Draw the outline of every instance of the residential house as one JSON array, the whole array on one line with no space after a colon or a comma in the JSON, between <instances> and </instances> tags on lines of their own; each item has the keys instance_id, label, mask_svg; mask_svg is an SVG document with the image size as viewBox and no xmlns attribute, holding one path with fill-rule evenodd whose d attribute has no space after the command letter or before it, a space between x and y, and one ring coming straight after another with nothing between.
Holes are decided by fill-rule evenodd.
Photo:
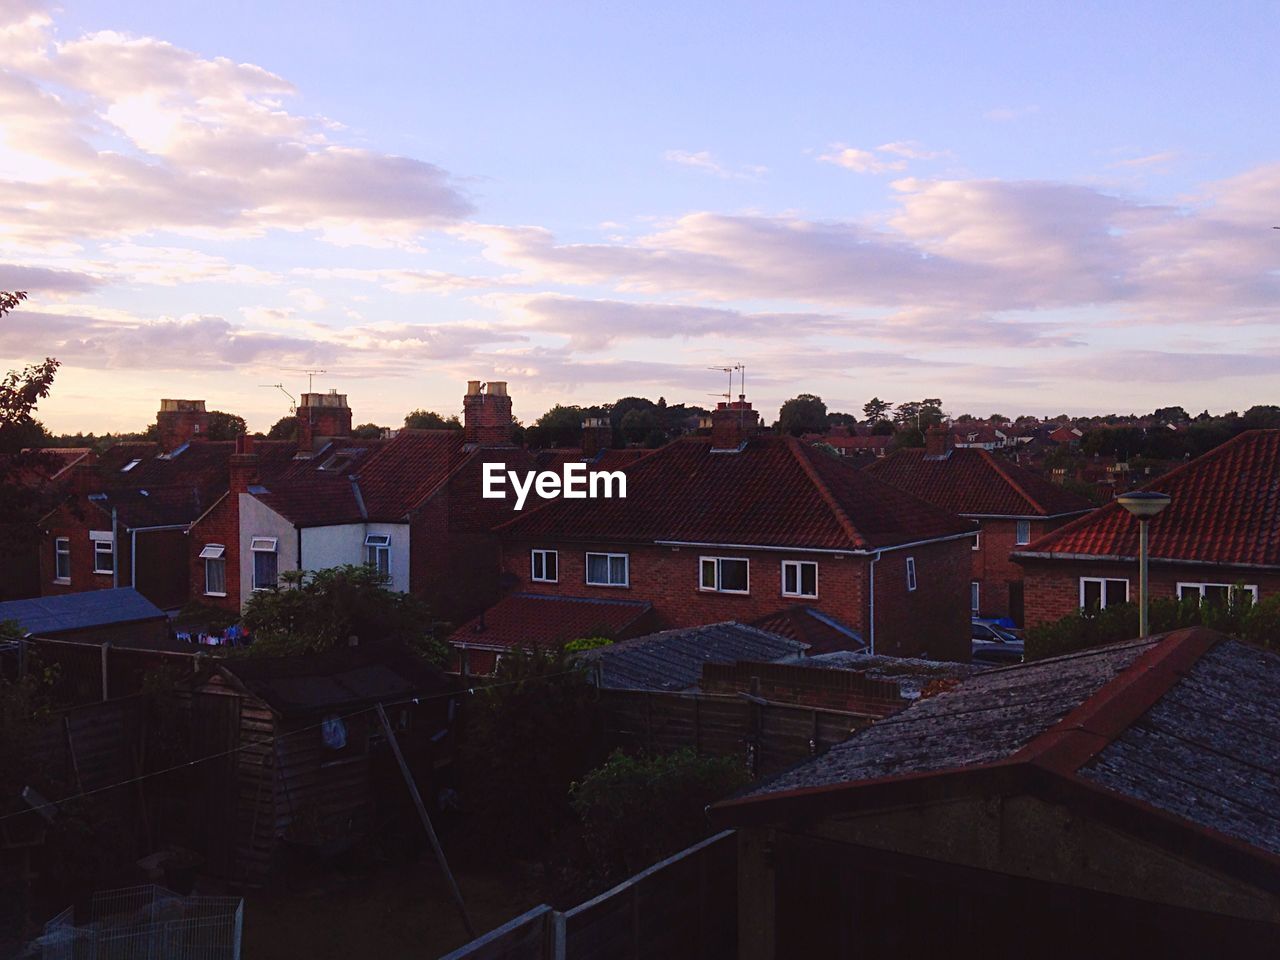
<instances>
[{"instance_id":1,"label":"residential house","mask_svg":"<svg viewBox=\"0 0 1280 960\"><path fill-rule=\"evenodd\" d=\"M710 437L683 437L626 467L626 497L555 501L525 512L499 528L506 581L527 593L585 598L609 597L650 603L661 627L686 627L727 620L749 621L794 606L811 606L846 624L877 652L909 655L924 652L942 659L967 659L970 522L877 479L797 439L758 434L758 415L742 400L718 405Z\"/></svg>"},{"instance_id":2,"label":"residential house","mask_svg":"<svg viewBox=\"0 0 1280 960\"><path fill-rule=\"evenodd\" d=\"M14 515L0 519L0 541L7 547L0 556L0 601L34 597L41 595L40 558L41 537L38 528L28 517L44 512L48 505L58 502L69 481L75 464L94 462L96 456L90 447L74 448L26 448L14 455L0 457L0 471L9 490Z\"/></svg>"},{"instance_id":3,"label":"residential house","mask_svg":"<svg viewBox=\"0 0 1280 960\"><path fill-rule=\"evenodd\" d=\"M937 427L928 432L925 449L903 450L867 468L869 474L974 522L978 527L971 544L970 610L973 616L1008 618L1020 624L1024 616L1023 569L1010 559L1010 553L1094 508L1088 500L983 448L953 449L947 428Z\"/></svg>"},{"instance_id":4,"label":"residential house","mask_svg":"<svg viewBox=\"0 0 1280 960\"><path fill-rule=\"evenodd\" d=\"M823 755L710 809L713 824L738 829L737 956L743 960L801 957L973 956L1010 958L1265 956L1273 953L1280 934L1280 762L1264 745L1280 740L1280 657L1200 628L980 673L861 730Z\"/></svg>"},{"instance_id":5,"label":"residential house","mask_svg":"<svg viewBox=\"0 0 1280 960\"><path fill-rule=\"evenodd\" d=\"M1237 587L1256 601L1280 592L1280 464L1280 429L1244 432L1206 454L1175 469L1141 488L1169 494L1172 504L1149 523L1150 588L1152 598L1190 598L1220 603ZM1139 523L1119 503L1113 502L1013 551L1012 558L1024 571L1027 625L1033 626L1058 619L1088 606L1101 607L1137 600Z\"/></svg>"}]
</instances>

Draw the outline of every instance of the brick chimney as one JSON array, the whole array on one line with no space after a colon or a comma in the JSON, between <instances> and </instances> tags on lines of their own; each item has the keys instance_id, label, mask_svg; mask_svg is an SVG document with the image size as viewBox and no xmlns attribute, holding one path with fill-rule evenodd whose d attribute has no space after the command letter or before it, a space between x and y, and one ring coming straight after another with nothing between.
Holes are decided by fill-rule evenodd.
<instances>
[{"instance_id":1,"label":"brick chimney","mask_svg":"<svg viewBox=\"0 0 1280 960\"><path fill-rule=\"evenodd\" d=\"M162 451L168 453L188 442L197 439L204 439L208 431L209 419L204 400L162 399L160 409L157 415L157 425Z\"/></svg>"},{"instance_id":2,"label":"brick chimney","mask_svg":"<svg viewBox=\"0 0 1280 960\"><path fill-rule=\"evenodd\" d=\"M236 437L235 453L229 459L229 491L233 496L247 491L249 486L257 481L259 459L254 447L254 440L252 436L243 434Z\"/></svg>"},{"instance_id":3,"label":"brick chimney","mask_svg":"<svg viewBox=\"0 0 1280 960\"><path fill-rule=\"evenodd\" d=\"M352 412L347 402L347 396L331 389L328 393L303 393L297 411L299 453L309 453L318 449L325 443L335 438L350 437L352 432Z\"/></svg>"},{"instance_id":4,"label":"brick chimney","mask_svg":"<svg viewBox=\"0 0 1280 960\"><path fill-rule=\"evenodd\" d=\"M945 459L949 454L952 448L952 431L946 426L935 426L927 429L925 437L925 458L938 460Z\"/></svg>"},{"instance_id":5,"label":"brick chimney","mask_svg":"<svg viewBox=\"0 0 1280 960\"><path fill-rule=\"evenodd\" d=\"M609 418L588 418L582 422L582 435L581 446L585 458L593 458L601 451L610 449L612 445L613 431Z\"/></svg>"},{"instance_id":6,"label":"brick chimney","mask_svg":"<svg viewBox=\"0 0 1280 960\"><path fill-rule=\"evenodd\" d=\"M759 415L745 399L745 395L739 395L738 400L731 403L719 402L712 416L712 448L718 450L736 449L741 443L754 435L759 430Z\"/></svg>"},{"instance_id":7,"label":"brick chimney","mask_svg":"<svg viewBox=\"0 0 1280 960\"><path fill-rule=\"evenodd\" d=\"M477 380L468 381L467 392L463 400L464 416L464 443L473 446L492 447L510 446L512 442L512 405L505 381L493 381L483 384Z\"/></svg>"}]
</instances>

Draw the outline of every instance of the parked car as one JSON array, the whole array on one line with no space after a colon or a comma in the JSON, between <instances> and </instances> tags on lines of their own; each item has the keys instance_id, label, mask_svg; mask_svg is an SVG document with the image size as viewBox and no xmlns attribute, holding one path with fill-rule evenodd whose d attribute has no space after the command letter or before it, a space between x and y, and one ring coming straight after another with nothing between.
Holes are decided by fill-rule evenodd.
<instances>
[{"instance_id":1,"label":"parked car","mask_svg":"<svg viewBox=\"0 0 1280 960\"><path fill-rule=\"evenodd\" d=\"M971 658L976 663L1006 664L1022 662L1024 655L1024 643L1021 637L1006 628L1001 627L991 622L976 619L971 622Z\"/></svg>"}]
</instances>

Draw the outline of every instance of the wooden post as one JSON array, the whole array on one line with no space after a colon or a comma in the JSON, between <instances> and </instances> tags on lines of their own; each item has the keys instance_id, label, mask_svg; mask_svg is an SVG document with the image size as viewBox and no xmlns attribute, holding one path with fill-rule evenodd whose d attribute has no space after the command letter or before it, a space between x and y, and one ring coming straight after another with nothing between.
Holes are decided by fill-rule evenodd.
<instances>
[{"instance_id":1,"label":"wooden post","mask_svg":"<svg viewBox=\"0 0 1280 960\"><path fill-rule=\"evenodd\" d=\"M74 747L70 723L68 715L64 714L63 718L65 737L69 759L77 790L80 794L84 792L84 788Z\"/></svg>"},{"instance_id":2,"label":"wooden post","mask_svg":"<svg viewBox=\"0 0 1280 960\"><path fill-rule=\"evenodd\" d=\"M693 711L694 743L695 753L701 756L700 717L700 708L701 696L695 693L693 700Z\"/></svg>"},{"instance_id":3,"label":"wooden post","mask_svg":"<svg viewBox=\"0 0 1280 960\"><path fill-rule=\"evenodd\" d=\"M388 741L439 863L448 882L464 926L470 938L475 939L476 934L468 914L459 888L451 871L416 784L401 751L396 735L390 724L382 704L378 703L375 708Z\"/></svg>"},{"instance_id":4,"label":"wooden post","mask_svg":"<svg viewBox=\"0 0 1280 960\"><path fill-rule=\"evenodd\" d=\"M105 703L109 698L109 652L111 645L109 641L105 641L101 644L100 653L101 687L101 698Z\"/></svg>"}]
</instances>

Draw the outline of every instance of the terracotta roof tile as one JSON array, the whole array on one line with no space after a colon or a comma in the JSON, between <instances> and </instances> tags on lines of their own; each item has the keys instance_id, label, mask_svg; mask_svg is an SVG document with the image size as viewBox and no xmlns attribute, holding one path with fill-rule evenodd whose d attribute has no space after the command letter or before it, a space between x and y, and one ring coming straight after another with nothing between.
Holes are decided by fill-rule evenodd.
<instances>
[{"instance_id":1,"label":"terracotta roof tile","mask_svg":"<svg viewBox=\"0 0 1280 960\"><path fill-rule=\"evenodd\" d=\"M405 429L361 464L357 472L358 481L371 519L393 521L401 519L441 486L466 458L463 448L463 433L455 430L415 430Z\"/></svg>"},{"instance_id":2,"label":"terracotta roof tile","mask_svg":"<svg viewBox=\"0 0 1280 960\"><path fill-rule=\"evenodd\" d=\"M1247 431L1197 459L1174 470L1140 489L1166 493L1173 499L1169 507L1150 522L1150 556L1156 560L1189 561L1280 567L1280 430ZM1131 558L1138 554L1138 524L1120 504L1114 502L1096 512L1071 523L1029 545L1014 555L1042 554Z\"/></svg>"},{"instance_id":3,"label":"terracotta roof tile","mask_svg":"<svg viewBox=\"0 0 1280 960\"><path fill-rule=\"evenodd\" d=\"M601 636L613 639L631 635L643 627L643 620L653 607L646 601L555 596L524 593L515 593L503 599L483 613L462 626L449 639L450 643L510 649L550 650L575 639Z\"/></svg>"},{"instance_id":4,"label":"terracotta roof tile","mask_svg":"<svg viewBox=\"0 0 1280 960\"><path fill-rule=\"evenodd\" d=\"M1043 517L1084 512L1094 507L1089 501L985 449L951 449L944 459L929 459L923 450L902 450L865 468L865 472L962 516L1000 516Z\"/></svg>"},{"instance_id":5,"label":"terracotta roof tile","mask_svg":"<svg viewBox=\"0 0 1280 960\"><path fill-rule=\"evenodd\" d=\"M627 466L627 498L556 501L524 514L501 528L512 536L605 541L715 543L841 550L864 550L966 533L973 525L948 512L872 477L794 438L764 437L751 440L738 452L713 452L709 438L680 438Z\"/></svg>"}]
</instances>

